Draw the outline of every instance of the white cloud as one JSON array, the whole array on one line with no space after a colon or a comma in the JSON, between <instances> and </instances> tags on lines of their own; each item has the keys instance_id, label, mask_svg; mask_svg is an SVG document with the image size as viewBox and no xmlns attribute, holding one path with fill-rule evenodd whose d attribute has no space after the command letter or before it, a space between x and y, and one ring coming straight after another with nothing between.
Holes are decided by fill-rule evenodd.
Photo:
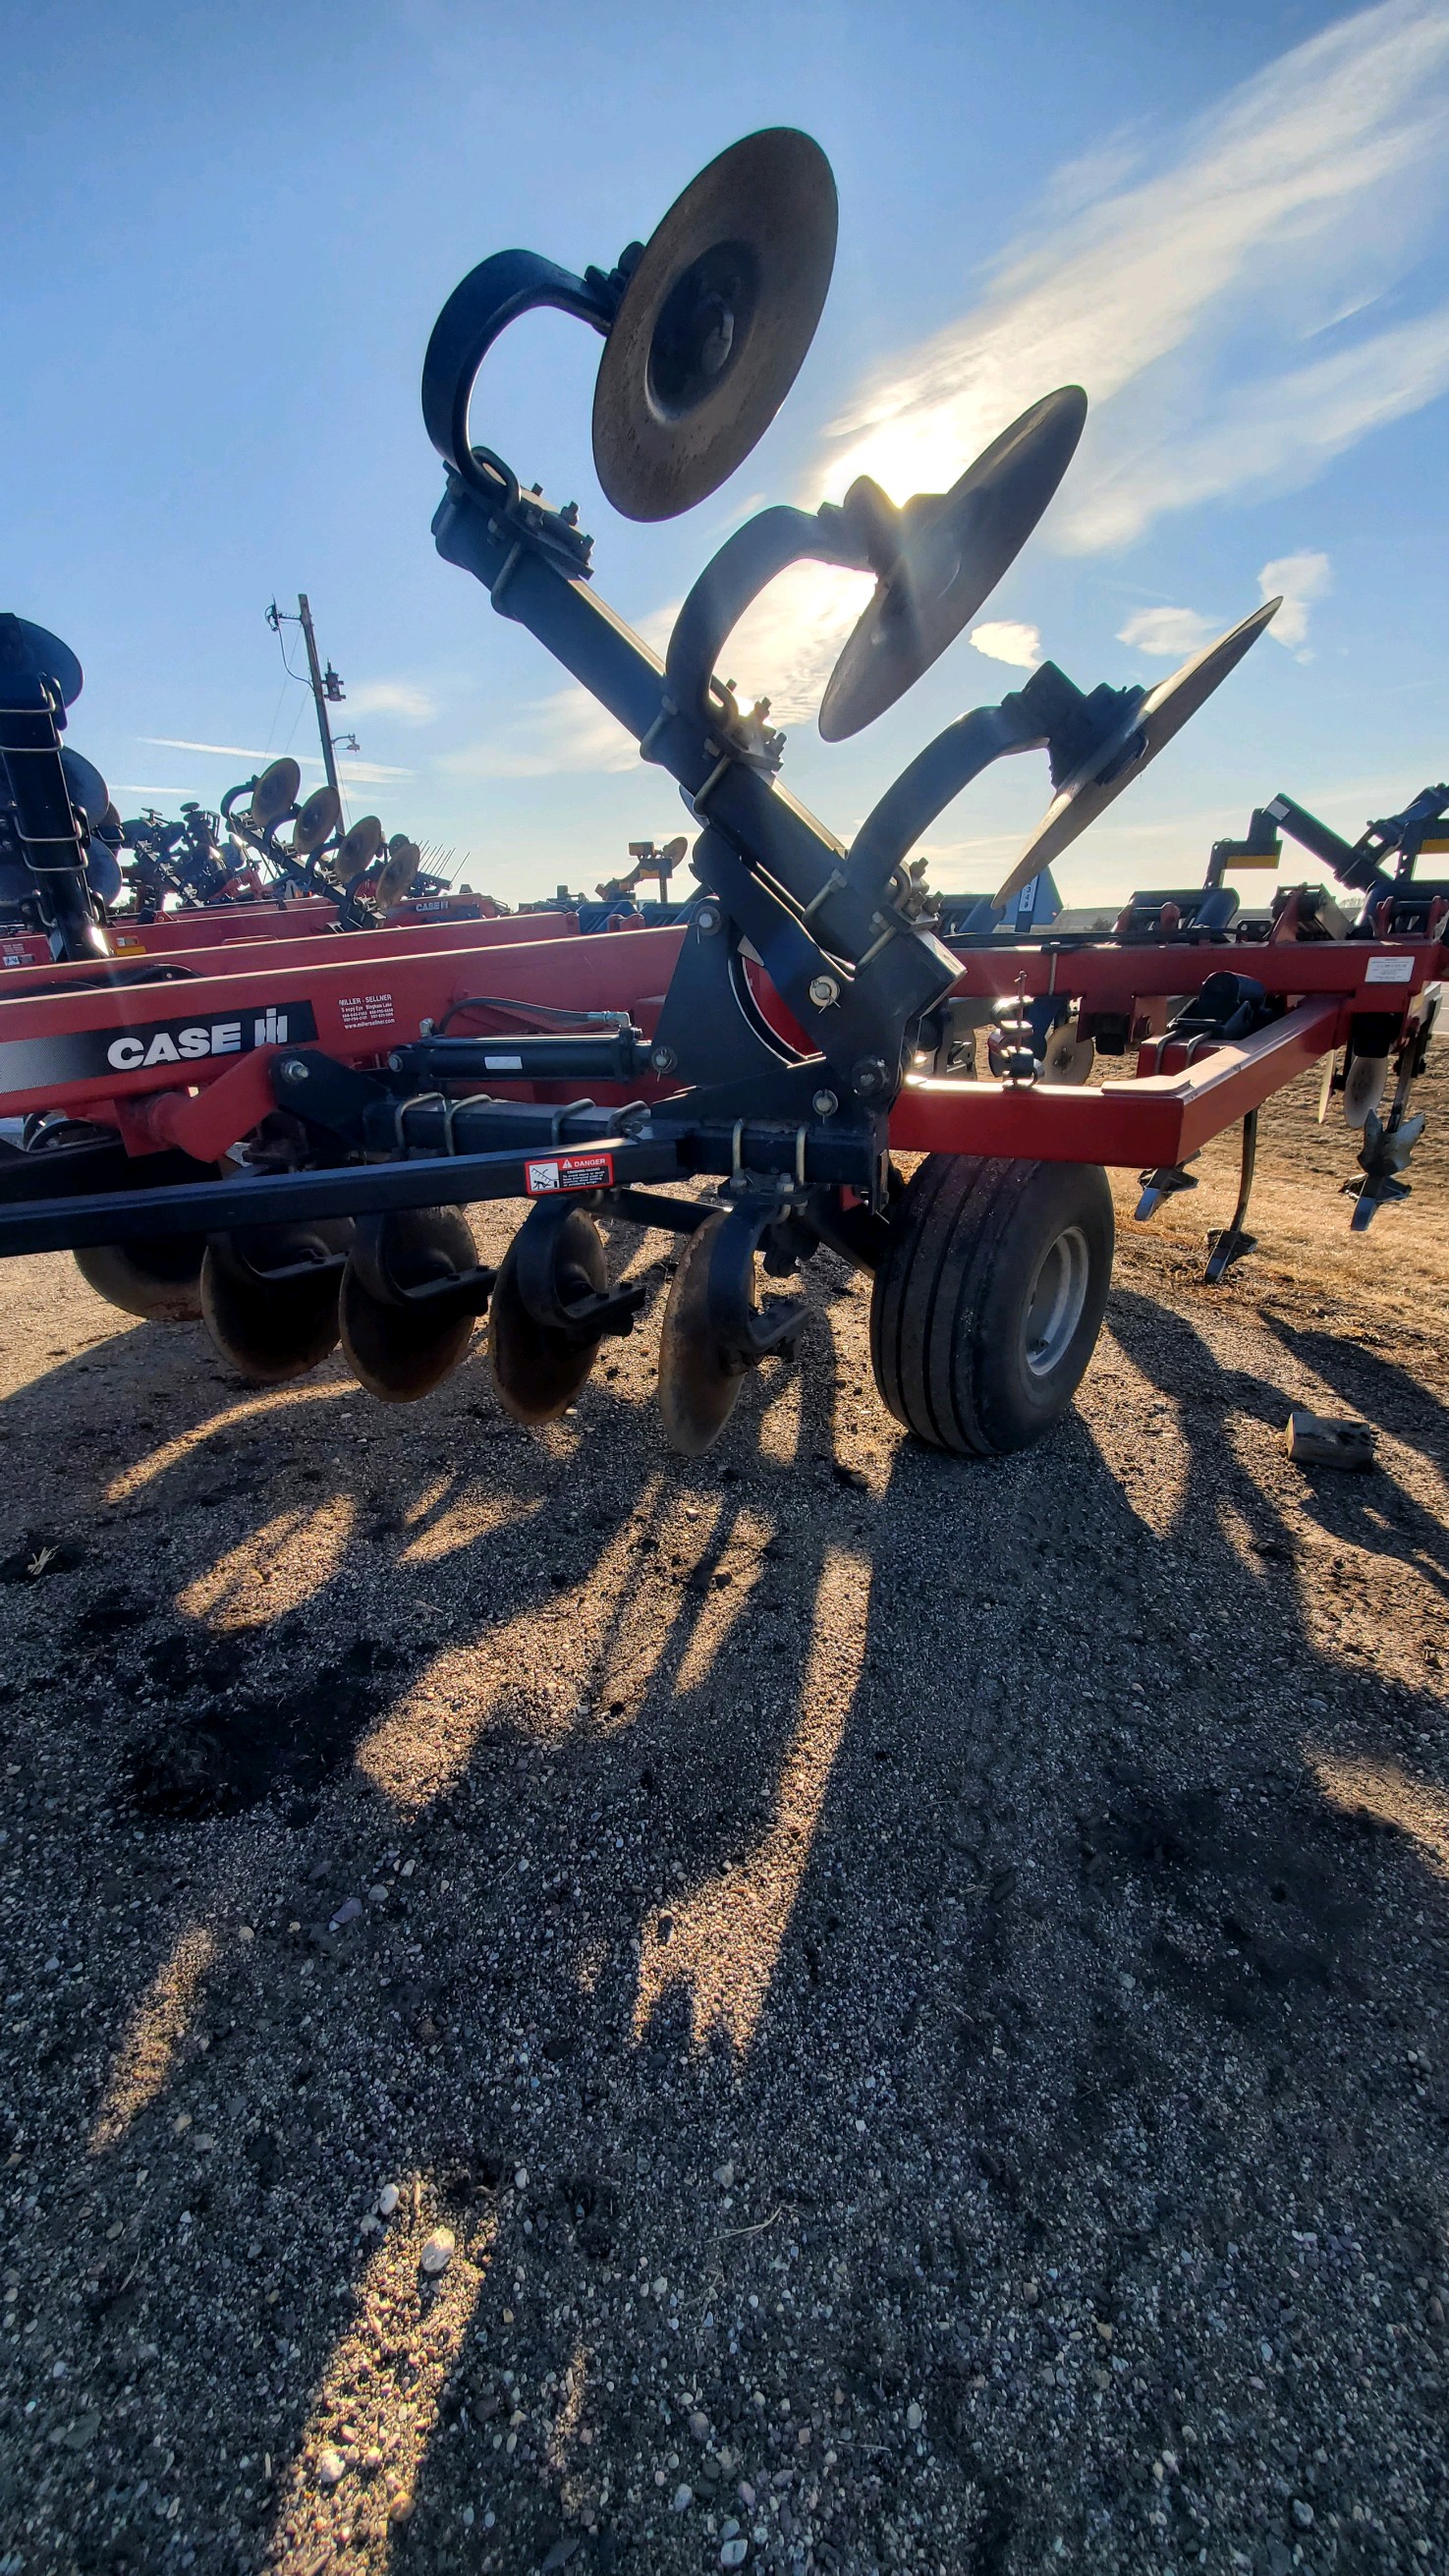
<instances>
[{"instance_id":1,"label":"white cloud","mask_svg":"<svg viewBox=\"0 0 1449 2576\"><path fill-rule=\"evenodd\" d=\"M1006 664L1030 670L1039 666L1043 657L1040 631L1036 626L1016 620L985 621L971 629L969 640L973 647L987 658Z\"/></svg>"},{"instance_id":2,"label":"white cloud","mask_svg":"<svg viewBox=\"0 0 1449 2576\"><path fill-rule=\"evenodd\" d=\"M348 691L347 703L351 714L361 716L372 714L391 716L408 725L426 725L436 721L441 711L438 702L422 688L403 680L384 680L364 684Z\"/></svg>"},{"instance_id":3,"label":"white cloud","mask_svg":"<svg viewBox=\"0 0 1449 2576\"><path fill-rule=\"evenodd\" d=\"M1218 631L1214 621L1191 609L1163 606L1134 611L1118 634L1118 640L1146 655L1182 661L1199 651Z\"/></svg>"},{"instance_id":4,"label":"white cloud","mask_svg":"<svg viewBox=\"0 0 1449 2576\"><path fill-rule=\"evenodd\" d=\"M267 765L283 755L274 752L250 750L242 747L163 737L136 738L153 747L175 748L205 757L223 758L258 765ZM414 773L409 769L372 763L338 753L338 766L343 785L384 784L410 778ZM302 770L321 773L323 765L319 755L293 754Z\"/></svg>"},{"instance_id":5,"label":"white cloud","mask_svg":"<svg viewBox=\"0 0 1449 2576\"><path fill-rule=\"evenodd\" d=\"M1388 0L1325 29L1207 110L1164 151L1096 165L1048 193L1048 229L1011 247L962 317L879 371L835 425L820 484L834 493L870 471L896 496L948 486L992 434L1054 384L1080 380L1095 407L1054 517L1058 542L1075 552L1128 544L1163 511L1237 491L1299 485L1374 427L1423 405L1449 385L1449 305L1304 358L1300 343L1342 335L1413 270L1438 207L1449 144L1449 14L1434 0Z\"/></svg>"},{"instance_id":6,"label":"white cloud","mask_svg":"<svg viewBox=\"0 0 1449 2576\"><path fill-rule=\"evenodd\" d=\"M635 768L640 757L635 739L583 688L573 683L499 722L496 731L482 741L446 755L437 763L443 773L464 780L516 780L567 773L620 772Z\"/></svg>"},{"instance_id":7,"label":"white cloud","mask_svg":"<svg viewBox=\"0 0 1449 2576\"><path fill-rule=\"evenodd\" d=\"M1333 586L1329 558L1324 552L1301 552L1275 559L1264 565L1257 576L1262 600L1281 594L1282 604L1268 630L1281 645L1291 648L1302 646L1307 637L1310 605L1324 597Z\"/></svg>"}]
</instances>

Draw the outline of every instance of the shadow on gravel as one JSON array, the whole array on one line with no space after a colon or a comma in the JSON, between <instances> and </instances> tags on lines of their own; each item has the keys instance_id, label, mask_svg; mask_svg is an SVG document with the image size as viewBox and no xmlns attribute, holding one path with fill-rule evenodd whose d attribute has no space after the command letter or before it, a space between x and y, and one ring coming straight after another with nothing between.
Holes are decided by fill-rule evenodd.
<instances>
[{"instance_id":1,"label":"shadow on gravel","mask_svg":"<svg viewBox=\"0 0 1449 2576\"><path fill-rule=\"evenodd\" d=\"M1269 1338L1230 1368L1181 1314L1122 1293L1083 1409L1038 1453L971 1468L881 1439L858 1314L837 1295L799 1386L767 1372L711 1460L666 1460L632 1353L590 1383L576 1419L532 1436L503 1421L476 1360L428 1406L392 1414L322 1377L281 1401L218 1385L195 1335L122 1335L104 1361L57 1369L0 1408L0 1430L36 1493L10 1538L29 1552L7 1602L5 2184L13 2207L0 2418L0 2542L17 2570L621 2569L670 2576L746 2541L750 2564L807 2570L1401 2569L1445 2544L1444 2083L1437 2023L1446 1956L1437 1700L1314 1651L1305 1632L1286 1468L1250 1474L1227 1434L1283 1421ZM1092 1432L1135 1420L1150 1389L1176 1407L1183 1499L1164 1529L1138 1514ZM1440 1527L1381 1475L1311 1505L1345 1545L1443 1567ZM1402 1437L1423 1449L1442 1408L1404 1379ZM1427 1535L1389 1547L1384 1497Z\"/></svg>"}]
</instances>

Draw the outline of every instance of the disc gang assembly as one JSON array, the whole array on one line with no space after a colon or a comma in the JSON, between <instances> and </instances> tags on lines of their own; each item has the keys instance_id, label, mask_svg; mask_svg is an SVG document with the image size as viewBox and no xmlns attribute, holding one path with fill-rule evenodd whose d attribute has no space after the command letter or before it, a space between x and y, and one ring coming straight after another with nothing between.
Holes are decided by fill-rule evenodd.
<instances>
[{"instance_id":1,"label":"disc gang assembly","mask_svg":"<svg viewBox=\"0 0 1449 2576\"><path fill-rule=\"evenodd\" d=\"M1070 467L1088 405L1079 387L1047 388L951 485L898 504L863 477L835 505L761 508L725 539L685 597L661 660L600 601L589 535L472 432L474 386L500 333L534 308L559 309L601 337L592 437L602 491L624 517L652 524L705 502L762 438L803 365L831 283L837 204L829 163L809 136L777 128L737 142L691 182L650 239L576 275L527 250L496 253L467 274L437 316L423 367L423 420L446 471L435 545L605 707L679 789L692 831L600 888L603 937L588 935L573 902L499 919L425 885L416 848L369 816L345 832L330 788L301 801L298 765L284 759L177 825L117 824L102 779L61 740L82 674L67 645L17 617L0 622L0 989L0 1255L69 1248L102 1295L153 1320L202 1319L226 1362L262 1384L296 1378L336 1349L380 1401L422 1398L458 1366L485 1317L498 1399L524 1424L573 1406L606 1339L632 1330L647 1290L610 1276L599 1219L614 1216L682 1239L662 1329L658 1404L668 1444L696 1456L719 1438L751 1369L797 1353L807 1306L786 1284L823 1246L870 1275L873 1371L892 1415L940 1450L1001 1455L1039 1438L1070 1404L1100 1330L1114 1251L1108 1165L1141 1172L1140 1218L1195 1183L1191 1163L1210 1137L1242 1127L1242 1182L1234 1218L1208 1247L1212 1280L1244 1254L1259 1108L1313 1063L1362 1140L1351 1224L1408 1195L1404 1173L1424 1120L1410 1110L1444 973L1449 887L1417 876L1421 857L1449 846L1449 787L1433 787L1351 845L1281 794L1211 853L1201 886L1137 894L1112 921L1060 909L1047 872L1244 659L1275 612L1268 602L1158 687L1079 687L1048 661L1016 691L949 724L887 785L847 846L781 787L784 736L717 675L738 620L779 574L805 560L871 575L874 588L825 689L819 731L831 744L863 732L951 648L1020 553ZM914 851L929 827L990 764L1045 752L1051 792L1043 820L995 897L933 902ZM1286 834L1338 882L1281 889L1264 911L1243 911L1225 869L1276 864ZM501 1199L526 1210L499 1268L480 1263L465 1208ZM95 845L132 852L131 912ZM686 859L695 889L683 907L665 897Z\"/></svg>"}]
</instances>

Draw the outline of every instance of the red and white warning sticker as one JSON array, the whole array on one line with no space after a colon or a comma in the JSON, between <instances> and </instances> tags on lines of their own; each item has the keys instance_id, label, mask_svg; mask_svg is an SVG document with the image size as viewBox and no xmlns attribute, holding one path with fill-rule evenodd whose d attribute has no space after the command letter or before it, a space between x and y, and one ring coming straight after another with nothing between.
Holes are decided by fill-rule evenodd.
<instances>
[{"instance_id":1,"label":"red and white warning sticker","mask_svg":"<svg viewBox=\"0 0 1449 2576\"><path fill-rule=\"evenodd\" d=\"M525 1162L525 1190L528 1195L536 1197L562 1192L578 1192L611 1187L613 1183L613 1155L606 1152L575 1152Z\"/></svg>"}]
</instances>

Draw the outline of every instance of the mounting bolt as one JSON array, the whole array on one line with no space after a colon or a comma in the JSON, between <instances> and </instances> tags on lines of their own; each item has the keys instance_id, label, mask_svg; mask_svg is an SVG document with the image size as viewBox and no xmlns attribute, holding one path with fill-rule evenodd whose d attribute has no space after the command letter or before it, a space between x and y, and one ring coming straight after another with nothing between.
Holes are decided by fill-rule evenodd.
<instances>
[{"instance_id":1,"label":"mounting bolt","mask_svg":"<svg viewBox=\"0 0 1449 2576\"><path fill-rule=\"evenodd\" d=\"M435 1023L431 1017L422 1017L419 1022L419 1037L425 1039L434 1035Z\"/></svg>"},{"instance_id":2,"label":"mounting bolt","mask_svg":"<svg viewBox=\"0 0 1449 2576\"><path fill-rule=\"evenodd\" d=\"M837 979L829 974L822 973L811 980L808 989L809 999L820 1009L829 1008L838 1001L840 989Z\"/></svg>"},{"instance_id":3,"label":"mounting bolt","mask_svg":"<svg viewBox=\"0 0 1449 2576\"><path fill-rule=\"evenodd\" d=\"M711 936L718 933L722 925L722 916L718 907L709 903L701 904L695 914L695 924L698 931L702 936Z\"/></svg>"},{"instance_id":4,"label":"mounting bolt","mask_svg":"<svg viewBox=\"0 0 1449 2576\"><path fill-rule=\"evenodd\" d=\"M852 1070L852 1079L855 1090L863 1098L875 1097L887 1087L889 1076L884 1059L876 1056L862 1059Z\"/></svg>"},{"instance_id":5,"label":"mounting bolt","mask_svg":"<svg viewBox=\"0 0 1449 2576\"><path fill-rule=\"evenodd\" d=\"M822 1120L828 1119L836 1113L839 1107L838 1096L830 1089L821 1089L814 1094L812 1100L812 1108L815 1115Z\"/></svg>"},{"instance_id":6,"label":"mounting bolt","mask_svg":"<svg viewBox=\"0 0 1449 2576\"><path fill-rule=\"evenodd\" d=\"M675 1050L667 1044L658 1044L651 1049L650 1062L653 1069L660 1074L666 1074L675 1070L677 1059Z\"/></svg>"},{"instance_id":7,"label":"mounting bolt","mask_svg":"<svg viewBox=\"0 0 1449 2576\"><path fill-rule=\"evenodd\" d=\"M309 1069L306 1063L299 1059L288 1059L283 1065L282 1070L283 1078L290 1083L299 1083L309 1078Z\"/></svg>"}]
</instances>

